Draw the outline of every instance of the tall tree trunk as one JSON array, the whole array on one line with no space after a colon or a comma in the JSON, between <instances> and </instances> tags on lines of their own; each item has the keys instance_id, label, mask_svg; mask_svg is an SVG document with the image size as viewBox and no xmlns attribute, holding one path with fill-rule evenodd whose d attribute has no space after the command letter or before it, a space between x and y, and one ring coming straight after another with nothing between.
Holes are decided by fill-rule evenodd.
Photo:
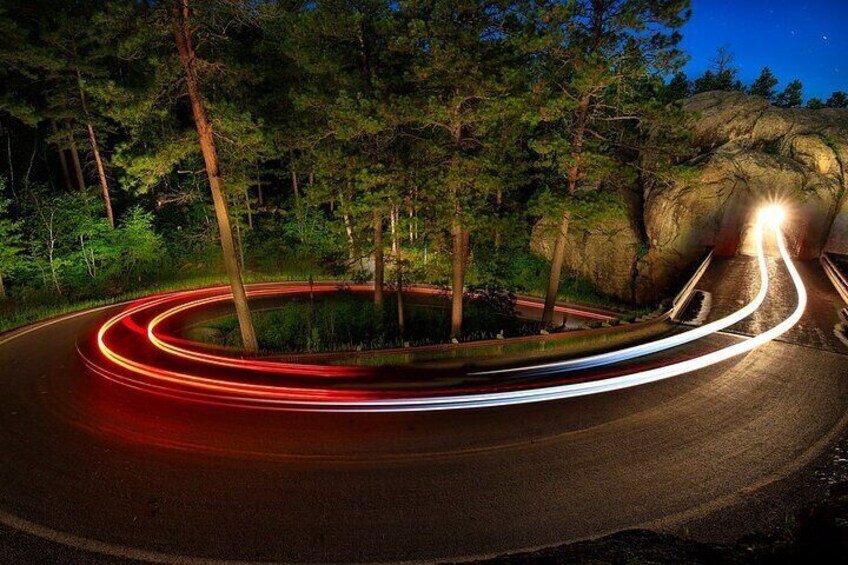
<instances>
[{"instance_id":1,"label":"tall tree trunk","mask_svg":"<svg viewBox=\"0 0 848 565\"><path fill-rule=\"evenodd\" d=\"M298 176L294 168L293 152L290 152L291 183L295 204L295 213L297 221L298 232L301 243L305 243L304 231L305 233L303 212L300 205L300 194Z\"/></svg>"},{"instance_id":2,"label":"tall tree trunk","mask_svg":"<svg viewBox=\"0 0 848 565\"><path fill-rule=\"evenodd\" d=\"M496 210L498 214L498 222L496 223L494 237L494 246L496 251L499 251L501 246L501 224L500 219L503 201L503 194L502 189L498 186L496 193Z\"/></svg>"},{"instance_id":3,"label":"tall tree trunk","mask_svg":"<svg viewBox=\"0 0 848 565\"><path fill-rule=\"evenodd\" d=\"M397 309L399 334L402 340L405 332L404 308L403 299L403 279L400 230L397 230L394 235L394 239L396 276L396 287Z\"/></svg>"},{"instance_id":4,"label":"tall tree trunk","mask_svg":"<svg viewBox=\"0 0 848 565\"><path fill-rule=\"evenodd\" d=\"M190 29L188 0L171 0L172 22L174 34L179 55L185 74L186 84L210 186L220 235L224 261L232 290L244 348L250 352L258 352L258 345L240 269L236 255L227 202L225 198L214 137L213 127L207 116L198 82L195 54Z\"/></svg>"},{"instance_id":5,"label":"tall tree trunk","mask_svg":"<svg viewBox=\"0 0 848 565\"><path fill-rule=\"evenodd\" d=\"M80 159L79 154L70 121L67 121L67 132L69 144L69 148L71 155L77 182L80 191L84 193L86 186Z\"/></svg>"},{"instance_id":6,"label":"tall tree trunk","mask_svg":"<svg viewBox=\"0 0 848 565\"><path fill-rule=\"evenodd\" d=\"M104 206L108 221L110 226L114 228L115 224L109 189L102 160L100 155L94 130L91 123L86 124L93 153L100 182L102 197L104 202Z\"/></svg>"},{"instance_id":7,"label":"tall tree trunk","mask_svg":"<svg viewBox=\"0 0 848 565\"><path fill-rule=\"evenodd\" d=\"M254 227L253 222L253 213L250 198L249 188L245 186L244 195L248 222L248 226L251 230Z\"/></svg>"},{"instance_id":8,"label":"tall tree trunk","mask_svg":"<svg viewBox=\"0 0 848 565\"><path fill-rule=\"evenodd\" d=\"M465 269L464 265L466 254L465 247L465 236L458 215L454 220L452 228L452 283L451 290L452 294L451 313L451 332L450 337L458 339L461 335L463 314L463 302L464 280Z\"/></svg>"},{"instance_id":9,"label":"tall tree trunk","mask_svg":"<svg viewBox=\"0 0 848 565\"><path fill-rule=\"evenodd\" d=\"M244 257L244 249L240 219L238 214L234 215L235 221L235 242L239 260L238 264L240 269L244 269L245 262Z\"/></svg>"},{"instance_id":10,"label":"tall tree trunk","mask_svg":"<svg viewBox=\"0 0 848 565\"><path fill-rule=\"evenodd\" d=\"M0 299L5 299L6 297L6 291L2 273L0 271Z\"/></svg>"},{"instance_id":11,"label":"tall tree trunk","mask_svg":"<svg viewBox=\"0 0 848 565\"><path fill-rule=\"evenodd\" d=\"M452 197L455 210L451 229L452 239L452 273L451 296L451 332L450 337L458 340L462 332L465 262L467 255L467 242L466 235L462 227L460 202L457 188L453 188ZM461 150L462 142L462 125L461 121L452 125L452 135L456 151Z\"/></svg>"},{"instance_id":12,"label":"tall tree trunk","mask_svg":"<svg viewBox=\"0 0 848 565\"><path fill-rule=\"evenodd\" d=\"M570 214L563 213L555 240L550 269L542 320L542 324L546 326L550 325L553 319L553 315L558 295L561 273L564 260L566 237L570 221Z\"/></svg>"},{"instance_id":13,"label":"tall tree trunk","mask_svg":"<svg viewBox=\"0 0 848 565\"><path fill-rule=\"evenodd\" d=\"M78 68L76 71L80 100L82 106L83 112L86 117L86 126L93 156L94 156L96 166L100 183L102 196L107 219L111 227L115 227L114 217L108 183L99 149L96 135L91 120L82 83L81 73Z\"/></svg>"},{"instance_id":14,"label":"tall tree trunk","mask_svg":"<svg viewBox=\"0 0 848 565\"><path fill-rule=\"evenodd\" d=\"M393 255L397 255L397 247L398 243L397 232L398 228L397 221L396 207L393 205L390 210L390 230L392 241L391 250Z\"/></svg>"},{"instance_id":15,"label":"tall tree trunk","mask_svg":"<svg viewBox=\"0 0 848 565\"><path fill-rule=\"evenodd\" d=\"M58 129L55 120L51 120L51 126L53 133L57 138L57 153L59 160L63 179L65 186L70 192L73 188L68 165L62 144L58 140Z\"/></svg>"},{"instance_id":16,"label":"tall tree trunk","mask_svg":"<svg viewBox=\"0 0 848 565\"><path fill-rule=\"evenodd\" d=\"M375 208L373 221L374 237L374 305L381 306L383 302L384 286L384 256L382 239L383 237L383 218L381 212Z\"/></svg>"},{"instance_id":17,"label":"tall tree trunk","mask_svg":"<svg viewBox=\"0 0 848 565\"><path fill-rule=\"evenodd\" d=\"M258 204L260 207L264 206L264 197L262 184L261 173L257 165L257 192Z\"/></svg>"},{"instance_id":18,"label":"tall tree trunk","mask_svg":"<svg viewBox=\"0 0 848 565\"><path fill-rule=\"evenodd\" d=\"M295 199L296 203L299 202L299 196L300 198L297 173L293 169L291 172L291 182L293 194Z\"/></svg>"},{"instance_id":19,"label":"tall tree trunk","mask_svg":"<svg viewBox=\"0 0 848 565\"><path fill-rule=\"evenodd\" d=\"M560 222L560 228L556 236L551 264L542 320L543 326L551 324L558 293L565 250L567 232L570 221L570 213L566 208L563 212ZM573 164L568 170L567 181L568 195L571 199L576 191L578 181L580 177L583 153L582 151L590 101L589 95L584 95L580 100L577 111L575 131L572 138L572 156Z\"/></svg>"},{"instance_id":20,"label":"tall tree trunk","mask_svg":"<svg viewBox=\"0 0 848 565\"><path fill-rule=\"evenodd\" d=\"M356 256L355 245L351 220L344 199L343 194L339 191L339 203L342 213L348 245L348 255L350 264L352 265Z\"/></svg>"}]
</instances>

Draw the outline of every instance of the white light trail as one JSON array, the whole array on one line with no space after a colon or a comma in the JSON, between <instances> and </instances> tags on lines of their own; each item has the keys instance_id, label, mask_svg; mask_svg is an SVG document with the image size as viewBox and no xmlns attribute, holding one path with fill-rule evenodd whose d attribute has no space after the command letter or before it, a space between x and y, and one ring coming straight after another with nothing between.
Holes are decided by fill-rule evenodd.
<instances>
[{"instance_id":1,"label":"white light trail","mask_svg":"<svg viewBox=\"0 0 848 565\"><path fill-rule=\"evenodd\" d=\"M796 308L791 315L774 327L757 336L699 357L665 366L601 380L524 390L450 396L422 397L411 399L378 399L363 401L352 401L335 404L324 402L319 409L343 412L428 411L502 406L563 399L619 390L650 383L677 376L714 365L750 351L778 337L793 327L800 319L806 307L807 295L803 282L788 253L779 227L775 221L760 222L759 227L768 222L773 229L781 257L785 264L795 287L798 299ZM308 403L295 403L294 409L313 410L319 407L310 408ZM761 242L762 230L758 230L760 237L758 248L759 256L763 257Z\"/></svg>"},{"instance_id":2,"label":"white light trail","mask_svg":"<svg viewBox=\"0 0 848 565\"><path fill-rule=\"evenodd\" d=\"M573 359L534 365L474 372L470 375L487 375L517 373L537 375L577 370L605 366L659 352L691 342L724 329L746 318L758 309L766 296L768 288L768 279L765 255L763 248L763 233L764 225L767 221L773 225L772 215L761 214L755 233L755 240L760 276L760 288L754 299L742 308L727 316L689 331L651 342L605 353Z\"/></svg>"},{"instance_id":3,"label":"white light trail","mask_svg":"<svg viewBox=\"0 0 848 565\"><path fill-rule=\"evenodd\" d=\"M677 376L716 364L747 352L781 335L798 322L806 307L807 297L803 283L788 254L780 227L781 211L767 208L759 215L754 234L760 278L760 288L753 301L729 316L691 331L650 343L580 359L487 372L492 373L515 372L519 375L535 376L606 365L661 351L684 344L729 326L748 316L761 306L769 286L763 242L767 229L774 235L781 256L797 292L798 302L792 314L776 326L758 336L694 358L648 369L633 368L630 372L618 376L566 384L549 385L529 383L525 389L484 392L415 392L421 396L383 391L381 396L370 396L379 391L363 391L328 388L308 388L241 382L212 378L204 374L186 374L114 358L105 350L104 355L122 368L146 377L148 381L105 371L104 376L135 387L139 387L163 394L218 404L265 407L299 411L360 412L426 411L475 408L529 403L569 398L624 389ZM104 350L103 329L98 334L99 349Z\"/></svg>"}]
</instances>

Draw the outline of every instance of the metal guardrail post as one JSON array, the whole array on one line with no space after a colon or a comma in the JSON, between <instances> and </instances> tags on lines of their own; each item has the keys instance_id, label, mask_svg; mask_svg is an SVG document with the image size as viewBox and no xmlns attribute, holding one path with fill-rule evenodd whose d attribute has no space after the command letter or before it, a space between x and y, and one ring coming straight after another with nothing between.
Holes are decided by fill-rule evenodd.
<instances>
[{"instance_id":1,"label":"metal guardrail post","mask_svg":"<svg viewBox=\"0 0 848 565\"><path fill-rule=\"evenodd\" d=\"M848 303L848 279L835 264L829 256L829 254L825 252L820 257L820 262L826 275L827 275L840 296L847 305Z\"/></svg>"}]
</instances>

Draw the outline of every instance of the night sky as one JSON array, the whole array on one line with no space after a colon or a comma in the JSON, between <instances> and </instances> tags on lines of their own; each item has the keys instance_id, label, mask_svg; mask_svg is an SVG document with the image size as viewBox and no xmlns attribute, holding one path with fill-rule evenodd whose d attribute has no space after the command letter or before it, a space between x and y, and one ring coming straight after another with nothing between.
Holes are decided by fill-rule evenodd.
<instances>
[{"instance_id":1,"label":"night sky","mask_svg":"<svg viewBox=\"0 0 848 565\"><path fill-rule=\"evenodd\" d=\"M734 53L741 80L747 84L756 77L763 66L769 66L780 81L779 89L796 77L804 83L804 98L818 97L824 100L835 90L848 90L848 0L692 0L692 17L683 30L683 47L692 57L685 70L691 79L700 76L708 67L719 47L726 46Z\"/></svg>"}]
</instances>

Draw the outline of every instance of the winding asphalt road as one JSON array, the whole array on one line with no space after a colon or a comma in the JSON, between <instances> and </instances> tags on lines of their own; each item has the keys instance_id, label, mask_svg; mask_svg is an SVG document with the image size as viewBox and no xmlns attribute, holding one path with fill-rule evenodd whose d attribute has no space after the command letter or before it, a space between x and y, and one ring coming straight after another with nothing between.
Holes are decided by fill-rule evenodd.
<instances>
[{"instance_id":1,"label":"winding asphalt road","mask_svg":"<svg viewBox=\"0 0 848 565\"><path fill-rule=\"evenodd\" d=\"M824 335L835 322L839 303L814 263L800 266L810 294L810 305L798 331L731 361L673 379L618 392L532 405L440 413L378 414L307 414L207 407L156 398L114 385L85 371L76 352L77 339L93 329L109 311L89 313L0 338L0 558L4 561L122 562L132 560L188 562L189 558L312 562L345 561L460 560L560 544L633 527L672 528L740 504L810 464L845 427L848 416L848 355L835 344L809 343L808 335ZM715 262L703 284L716 298L716 308L749 298L748 277L727 275L756 268L743 258ZM788 287L786 269L773 263L773 284L763 312L792 308L794 297L779 294ZM704 344L696 343L648 359L657 362L695 354ZM708 346L722 346L746 337L727 333L706 338Z\"/></svg>"}]
</instances>

